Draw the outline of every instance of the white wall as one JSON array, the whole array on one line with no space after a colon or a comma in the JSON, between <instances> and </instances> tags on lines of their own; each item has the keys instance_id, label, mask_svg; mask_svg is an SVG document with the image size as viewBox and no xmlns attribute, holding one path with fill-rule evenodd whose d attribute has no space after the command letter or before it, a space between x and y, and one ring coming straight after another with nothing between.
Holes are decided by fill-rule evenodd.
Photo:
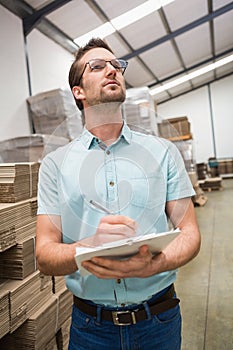
<instances>
[{"instance_id":1,"label":"white wall","mask_svg":"<svg viewBox=\"0 0 233 350\"><path fill-rule=\"evenodd\" d=\"M33 30L27 37L27 44L29 55L29 60L31 83L32 95L45 91L51 90L59 88L69 88L68 81L68 73L71 65L74 59L73 55L48 38L37 30Z\"/></svg>"},{"instance_id":2,"label":"white wall","mask_svg":"<svg viewBox=\"0 0 233 350\"><path fill-rule=\"evenodd\" d=\"M193 137L194 154L198 163L203 162L207 162L209 157L215 156L213 130L215 135L216 157L233 157L233 101L233 75L210 84L210 90L212 105L212 116L211 118L210 100L207 86L196 90L165 103L158 105L158 113L160 117L164 119L181 116L187 116L191 124L191 130ZM212 117L213 119L214 130L212 128Z\"/></svg>"},{"instance_id":3,"label":"white wall","mask_svg":"<svg viewBox=\"0 0 233 350\"><path fill-rule=\"evenodd\" d=\"M211 85L211 91L213 110L214 131L215 135L216 145L216 149L217 157L233 157L233 74L231 76L225 79L218 81Z\"/></svg>"},{"instance_id":4,"label":"white wall","mask_svg":"<svg viewBox=\"0 0 233 350\"><path fill-rule=\"evenodd\" d=\"M20 19L0 5L0 78L0 140L6 139L20 135L26 135L30 132L30 128L27 113L27 108L25 100L28 95L28 89L26 69L26 64L24 54L24 41L22 33L22 24Z\"/></svg>"},{"instance_id":5,"label":"white wall","mask_svg":"<svg viewBox=\"0 0 233 350\"><path fill-rule=\"evenodd\" d=\"M26 100L29 96L28 80L27 75L22 20L0 5L0 45L1 49L0 60L0 120L0 141L11 138L24 135L29 135L31 132ZM73 60L73 55L45 36L35 29L27 36L27 45L29 61L32 95L45 91L60 88L68 88L68 72Z\"/></svg>"}]
</instances>

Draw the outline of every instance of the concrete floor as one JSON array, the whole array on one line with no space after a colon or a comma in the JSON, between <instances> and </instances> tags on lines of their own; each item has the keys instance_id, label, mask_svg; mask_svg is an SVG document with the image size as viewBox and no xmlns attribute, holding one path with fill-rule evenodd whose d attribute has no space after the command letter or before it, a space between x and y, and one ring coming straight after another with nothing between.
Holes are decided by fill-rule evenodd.
<instances>
[{"instance_id":1,"label":"concrete floor","mask_svg":"<svg viewBox=\"0 0 233 350\"><path fill-rule=\"evenodd\" d=\"M225 179L223 182L223 190L204 193L209 198L205 206L195 208L202 237L202 246L199 255L191 262L180 269L176 285L176 289L181 301L181 307L183 318L183 341L182 350L233 350L233 179Z\"/></svg>"}]
</instances>

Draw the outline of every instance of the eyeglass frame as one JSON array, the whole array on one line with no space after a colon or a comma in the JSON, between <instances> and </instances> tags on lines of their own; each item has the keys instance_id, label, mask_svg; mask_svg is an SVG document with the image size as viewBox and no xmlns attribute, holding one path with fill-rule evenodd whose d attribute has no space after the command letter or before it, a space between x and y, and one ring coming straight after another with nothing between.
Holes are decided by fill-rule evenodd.
<instances>
[{"instance_id":1,"label":"eyeglass frame","mask_svg":"<svg viewBox=\"0 0 233 350\"><path fill-rule=\"evenodd\" d=\"M123 76L128 65L128 61L126 61L122 59L115 58L111 60L98 59L97 57L97 59L93 59L85 63L85 65L83 70L81 74L78 82L77 85L79 85L84 73L87 66L88 64L92 72L94 69L99 70L104 69L106 67L106 63L110 63L115 69L122 69L122 74ZM94 61L98 61L97 60L106 62L105 63L105 66L100 68L92 68L90 64L90 62ZM125 67L115 67L112 63L112 61L116 61L116 60L120 62L124 62L125 63Z\"/></svg>"}]
</instances>

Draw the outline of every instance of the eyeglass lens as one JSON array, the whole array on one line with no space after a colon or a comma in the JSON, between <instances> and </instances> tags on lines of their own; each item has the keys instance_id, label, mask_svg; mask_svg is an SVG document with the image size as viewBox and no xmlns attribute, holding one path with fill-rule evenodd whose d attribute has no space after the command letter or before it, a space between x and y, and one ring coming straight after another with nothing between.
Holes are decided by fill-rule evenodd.
<instances>
[{"instance_id":1,"label":"eyeglass lens","mask_svg":"<svg viewBox=\"0 0 233 350\"><path fill-rule=\"evenodd\" d=\"M93 59L86 63L78 81L77 85L79 85L85 70L87 65L89 65L92 71L93 70L97 70L102 69L106 67L107 62L110 62L112 66L116 69L120 70L122 74L123 75L127 67L128 63L127 61L120 59L105 60L101 59Z\"/></svg>"},{"instance_id":2,"label":"eyeglass lens","mask_svg":"<svg viewBox=\"0 0 233 350\"><path fill-rule=\"evenodd\" d=\"M108 61L101 59L95 59L88 62L88 63L91 69L94 70L102 69L106 67L106 63L108 62L116 69L118 69L122 71L123 74L127 66L128 62L125 61L120 59L113 59Z\"/></svg>"}]
</instances>

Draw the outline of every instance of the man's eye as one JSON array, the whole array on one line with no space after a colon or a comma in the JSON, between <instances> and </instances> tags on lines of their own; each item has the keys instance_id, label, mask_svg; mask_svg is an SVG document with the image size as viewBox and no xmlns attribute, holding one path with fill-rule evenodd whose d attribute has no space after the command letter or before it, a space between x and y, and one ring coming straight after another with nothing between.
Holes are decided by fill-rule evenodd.
<instances>
[{"instance_id":1,"label":"man's eye","mask_svg":"<svg viewBox=\"0 0 233 350\"><path fill-rule=\"evenodd\" d=\"M115 62L112 64L115 69L121 69L121 67L120 63L116 62Z\"/></svg>"},{"instance_id":2,"label":"man's eye","mask_svg":"<svg viewBox=\"0 0 233 350\"><path fill-rule=\"evenodd\" d=\"M103 65L99 65L101 64L92 66L92 70L95 70L96 68L96 70L104 68L103 67Z\"/></svg>"}]
</instances>

